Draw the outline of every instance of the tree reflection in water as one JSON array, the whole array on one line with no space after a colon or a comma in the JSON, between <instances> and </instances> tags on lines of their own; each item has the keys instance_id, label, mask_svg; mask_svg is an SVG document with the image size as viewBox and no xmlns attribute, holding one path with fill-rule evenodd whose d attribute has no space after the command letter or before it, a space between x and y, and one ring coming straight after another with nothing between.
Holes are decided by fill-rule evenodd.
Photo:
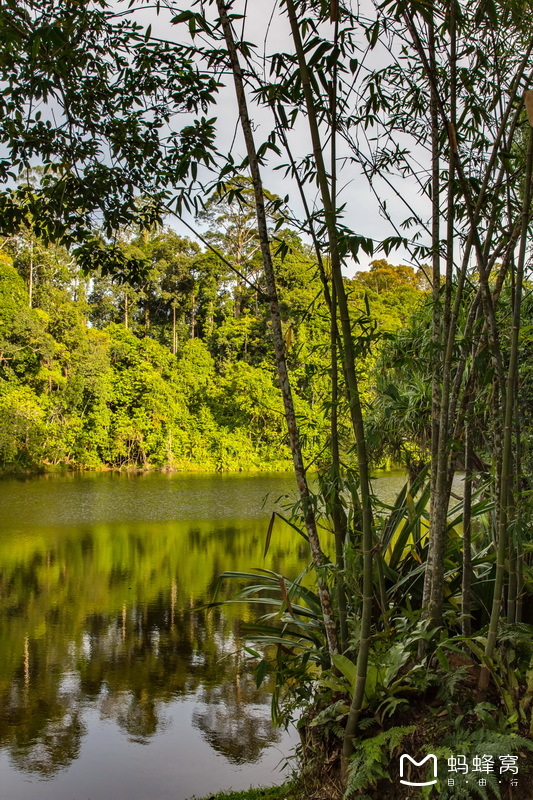
<instances>
[{"instance_id":1,"label":"tree reflection in water","mask_svg":"<svg viewBox=\"0 0 533 800\"><path fill-rule=\"evenodd\" d=\"M23 664L14 677L9 689L2 698L0 721L0 741L7 746L14 764L18 769L38 775L43 779L50 779L61 769L67 766L79 756L86 727L82 719L82 701L77 680L64 679L57 664L51 663L42 641L30 641L26 638Z\"/></svg>"},{"instance_id":2,"label":"tree reflection in water","mask_svg":"<svg viewBox=\"0 0 533 800\"><path fill-rule=\"evenodd\" d=\"M219 686L203 689L198 695L203 707L193 712L193 725L201 730L212 748L226 757L228 761L237 764L255 763L260 759L264 748L280 741L280 733L264 715L264 710L258 712L258 705L264 703L263 692L259 693L250 675L242 675L236 672L233 679L226 680Z\"/></svg>"},{"instance_id":3,"label":"tree reflection in water","mask_svg":"<svg viewBox=\"0 0 533 800\"><path fill-rule=\"evenodd\" d=\"M18 549L16 542L0 542L0 649L7 657L0 662L0 745L7 750L15 767L48 780L78 757L86 730L83 708L96 707L102 720L112 720L135 742L147 743L170 722L170 704L183 697L198 699L192 722L213 748L234 764L258 762L264 749L280 738L268 720L268 684L258 690L237 654L239 611L215 609L209 613L193 608L209 598L207 590L222 568L241 570L254 563L262 538L249 520L245 528L227 526L218 530L198 522L193 529L174 523L145 526L106 526L57 536L52 531L40 532ZM294 575L302 568L288 542L280 542L275 553L279 563L284 555L294 560Z\"/></svg>"},{"instance_id":4,"label":"tree reflection in water","mask_svg":"<svg viewBox=\"0 0 533 800\"><path fill-rule=\"evenodd\" d=\"M66 709L62 719L48 720L41 733L36 739L25 742L17 742L10 750L12 760L15 766L22 771L38 774L43 780L53 778L58 771L70 765L80 755L82 738L86 731L86 727L82 721L79 712Z\"/></svg>"}]
</instances>

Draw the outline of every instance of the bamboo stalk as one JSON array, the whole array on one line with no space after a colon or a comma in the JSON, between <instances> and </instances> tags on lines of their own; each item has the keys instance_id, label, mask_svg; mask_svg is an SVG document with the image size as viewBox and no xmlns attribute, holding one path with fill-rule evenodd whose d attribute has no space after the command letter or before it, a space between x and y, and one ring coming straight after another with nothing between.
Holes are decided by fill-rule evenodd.
<instances>
[{"instance_id":1,"label":"bamboo stalk","mask_svg":"<svg viewBox=\"0 0 533 800\"><path fill-rule=\"evenodd\" d=\"M330 313L331 402L331 429L332 491L332 515L334 531L337 573L336 577L340 643L342 653L346 650L348 645L347 602L344 571L345 567L344 547L346 538L347 522L346 514L341 500L340 483L340 460L338 426L338 403L339 397L338 382L337 343L339 337L337 322L337 305L335 283L332 282ZM336 191L337 171L336 165L337 151L337 74L339 15L338 2L332 0L331 9L331 20L334 24L334 39L337 52L335 60L330 88L331 148L331 189L333 213L336 214Z\"/></svg>"},{"instance_id":2,"label":"bamboo stalk","mask_svg":"<svg viewBox=\"0 0 533 800\"><path fill-rule=\"evenodd\" d=\"M347 528L347 517L341 501L340 490L340 459L338 429L338 376L337 353L337 324L335 312L336 295L333 283L332 293L331 339L330 343L331 363L331 421L330 425L332 473L331 511L334 531L337 575L337 600L338 604L340 645L342 653L346 650L348 645L347 602L344 571L345 565L344 552Z\"/></svg>"},{"instance_id":3,"label":"bamboo stalk","mask_svg":"<svg viewBox=\"0 0 533 800\"><path fill-rule=\"evenodd\" d=\"M431 152L432 192L432 222L431 233L432 255L432 340L433 346L432 357L431 449L430 506L430 525L428 551L424 580L422 606L424 614L432 617L431 600L433 593L433 584L438 572L438 554L442 549L441 542L442 534L437 523L438 517L438 485L439 465L441 400L442 338L440 253L440 183L439 134L439 119L435 89L430 85ZM434 25L432 20L428 25L430 49L434 52ZM419 645L419 658L423 657L425 649L425 641L421 639ZM441 431L446 447L447 443L445 432Z\"/></svg>"},{"instance_id":4,"label":"bamboo stalk","mask_svg":"<svg viewBox=\"0 0 533 800\"><path fill-rule=\"evenodd\" d=\"M368 460L361 404L359 392L351 325L337 238L336 219L332 202L327 172L325 167L311 80L293 0L285 0L300 73L320 192L324 212L329 244L333 278L336 288L343 343L344 365L348 387L350 413L356 441L362 510L363 543L363 600L354 692L343 741L343 764L346 769L347 760L354 750L353 739L355 735L364 697L370 642L373 599L373 521Z\"/></svg>"},{"instance_id":5,"label":"bamboo stalk","mask_svg":"<svg viewBox=\"0 0 533 800\"><path fill-rule=\"evenodd\" d=\"M305 522L314 564L317 568L318 590L330 656L338 652L337 631L328 587L322 573L325 557L321 549L303 461L286 358L274 269L272 260L265 207L262 181L244 87L244 83L237 49L227 11L226 3L222 0L217 0L217 7L226 43L233 76L241 126L246 146L251 177L253 184L259 237L268 295L278 376L283 399L295 473L305 517Z\"/></svg>"},{"instance_id":6,"label":"bamboo stalk","mask_svg":"<svg viewBox=\"0 0 533 800\"><path fill-rule=\"evenodd\" d=\"M471 591L473 571L472 566L472 488L473 424L474 404L471 396L468 401L465 419L465 475L463 509L463 554L462 577L461 610L461 620L462 634L469 637L472 632L471 605Z\"/></svg>"},{"instance_id":7,"label":"bamboo stalk","mask_svg":"<svg viewBox=\"0 0 533 800\"><path fill-rule=\"evenodd\" d=\"M518 353L523 280L531 199L531 184L533 169L533 90L525 91L524 98L530 126L522 212L522 226L519 253L516 272L515 294L512 321L512 331L506 387L500 491L500 507L498 533L496 575L491 614L484 655L484 662L481 669L478 687L481 692L486 692L490 675L489 663L494 655L502 604L508 539L507 533L509 493L511 488L513 411L514 405L514 391L518 366Z\"/></svg>"}]
</instances>

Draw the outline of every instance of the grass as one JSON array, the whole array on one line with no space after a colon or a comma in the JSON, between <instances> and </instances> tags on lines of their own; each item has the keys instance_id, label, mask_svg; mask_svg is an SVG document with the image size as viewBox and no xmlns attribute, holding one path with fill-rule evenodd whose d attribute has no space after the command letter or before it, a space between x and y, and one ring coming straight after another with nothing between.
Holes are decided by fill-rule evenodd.
<instances>
[{"instance_id":1,"label":"grass","mask_svg":"<svg viewBox=\"0 0 533 800\"><path fill-rule=\"evenodd\" d=\"M294 797L295 785L288 783L279 786L264 788L251 788L247 791L231 792L227 793L223 792L209 795L204 798L198 798L194 800L292 800Z\"/></svg>"}]
</instances>

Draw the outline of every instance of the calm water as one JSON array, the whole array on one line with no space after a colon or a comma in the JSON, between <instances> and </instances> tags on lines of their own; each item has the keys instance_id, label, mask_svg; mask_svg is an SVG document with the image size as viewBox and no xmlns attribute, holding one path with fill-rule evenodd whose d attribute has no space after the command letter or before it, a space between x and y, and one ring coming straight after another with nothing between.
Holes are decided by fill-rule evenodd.
<instances>
[{"instance_id":1,"label":"calm water","mask_svg":"<svg viewBox=\"0 0 533 800\"><path fill-rule=\"evenodd\" d=\"M223 571L266 567L295 577L307 562L306 543L281 524L275 530L268 556L263 560L264 539L270 513L277 500L294 492L292 475L143 475L89 474L0 481L0 800L182 800L220 790L283 781L280 766L298 736L271 728L268 687L258 690L238 651L240 606L197 612L195 607L211 599L217 576ZM380 479L380 494L391 494L402 486L402 477ZM230 597L236 587L227 584L220 596Z\"/></svg>"}]
</instances>

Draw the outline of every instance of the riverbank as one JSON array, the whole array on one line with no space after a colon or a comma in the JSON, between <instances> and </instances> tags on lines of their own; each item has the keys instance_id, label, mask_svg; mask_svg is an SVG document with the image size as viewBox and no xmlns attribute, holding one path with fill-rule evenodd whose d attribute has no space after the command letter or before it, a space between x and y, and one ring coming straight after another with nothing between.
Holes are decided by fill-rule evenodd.
<instances>
[{"instance_id":1,"label":"riverbank","mask_svg":"<svg viewBox=\"0 0 533 800\"><path fill-rule=\"evenodd\" d=\"M257 474L282 473L291 471L292 465L291 460L276 460L259 464L244 463L237 466L227 467L215 467L193 462L183 462L178 465L166 465L162 467L151 465L141 466L135 465L113 466L104 464L100 466L86 466L62 464L58 465L38 464L27 467L18 467L11 465L7 467L0 468L0 478L29 478L44 475L86 474L97 473L111 473L133 475L143 475L152 473L175 474L203 474L207 475L252 473Z\"/></svg>"},{"instance_id":2,"label":"riverbank","mask_svg":"<svg viewBox=\"0 0 533 800\"><path fill-rule=\"evenodd\" d=\"M251 788L247 791L233 792L222 792L202 798L194 798L194 800L296 800L297 796L296 787L294 783L285 783L284 785L265 788Z\"/></svg>"},{"instance_id":3,"label":"riverbank","mask_svg":"<svg viewBox=\"0 0 533 800\"><path fill-rule=\"evenodd\" d=\"M6 478L29 478L45 475L89 474L108 473L131 475L145 475L150 473L211 475L224 474L274 474L292 472L293 466L291 460L279 459L255 464L248 462L229 467L219 467L209 466L201 463L185 461L175 464L162 466L150 465L141 466L137 465L116 466L103 464L98 466L71 464L52 464L42 463L29 466L18 466L12 465L0 467L0 480ZM372 470L373 479L396 472L404 474L404 468L391 462L379 465ZM316 472L316 466L308 468L307 472L312 473Z\"/></svg>"}]
</instances>

